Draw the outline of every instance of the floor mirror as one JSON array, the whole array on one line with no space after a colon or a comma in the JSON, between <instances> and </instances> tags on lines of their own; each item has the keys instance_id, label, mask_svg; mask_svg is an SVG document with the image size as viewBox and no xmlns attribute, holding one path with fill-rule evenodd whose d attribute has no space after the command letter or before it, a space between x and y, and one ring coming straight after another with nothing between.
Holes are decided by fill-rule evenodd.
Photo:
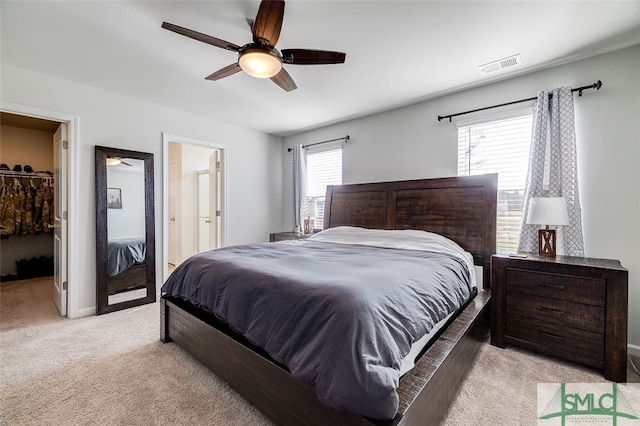
<instances>
[{"instance_id":1,"label":"floor mirror","mask_svg":"<svg viewBox=\"0 0 640 426\"><path fill-rule=\"evenodd\" d=\"M154 173L153 154L100 146L95 146L96 241L96 310L98 315L149 303L155 302L156 298L154 197Z\"/></svg>"}]
</instances>

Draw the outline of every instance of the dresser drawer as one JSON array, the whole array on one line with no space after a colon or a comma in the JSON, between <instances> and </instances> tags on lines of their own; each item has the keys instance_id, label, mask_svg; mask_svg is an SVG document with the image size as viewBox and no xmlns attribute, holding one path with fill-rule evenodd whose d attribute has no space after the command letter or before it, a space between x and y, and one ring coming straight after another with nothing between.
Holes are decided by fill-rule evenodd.
<instances>
[{"instance_id":1,"label":"dresser drawer","mask_svg":"<svg viewBox=\"0 0 640 426\"><path fill-rule=\"evenodd\" d=\"M606 302L605 295L605 280L582 277L525 270L513 268L506 268L506 290L507 294L512 291L549 298L564 300L604 307Z\"/></svg>"},{"instance_id":2,"label":"dresser drawer","mask_svg":"<svg viewBox=\"0 0 640 426\"><path fill-rule=\"evenodd\" d=\"M554 299L514 292L509 292L506 296L506 313L510 315L514 315L567 326L597 333L604 334L605 312L605 308L597 306L580 304L560 299Z\"/></svg>"},{"instance_id":3,"label":"dresser drawer","mask_svg":"<svg viewBox=\"0 0 640 426\"><path fill-rule=\"evenodd\" d=\"M547 352L554 354L573 354L592 359L600 362L604 362L604 335L545 322L507 315L507 320L505 336L511 337L532 343L545 348Z\"/></svg>"}]
</instances>

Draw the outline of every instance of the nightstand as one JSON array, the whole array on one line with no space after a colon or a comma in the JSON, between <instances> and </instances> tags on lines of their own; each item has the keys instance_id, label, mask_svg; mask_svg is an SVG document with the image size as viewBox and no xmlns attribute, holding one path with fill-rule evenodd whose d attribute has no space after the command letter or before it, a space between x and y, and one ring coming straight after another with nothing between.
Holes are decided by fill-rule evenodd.
<instances>
[{"instance_id":1,"label":"nightstand","mask_svg":"<svg viewBox=\"0 0 640 426\"><path fill-rule=\"evenodd\" d=\"M492 315L491 322L491 344L504 348L508 343L603 370L605 379L617 382L625 382L627 366L628 271L617 260L612 260L559 256L552 258L529 254L524 258L512 258L505 254L497 254L492 257L491 268Z\"/></svg>"},{"instance_id":2,"label":"nightstand","mask_svg":"<svg viewBox=\"0 0 640 426\"><path fill-rule=\"evenodd\" d=\"M308 237L308 235L301 234L292 232L280 232L278 233L270 233L270 242L274 242L286 240L299 240L304 239Z\"/></svg>"}]
</instances>

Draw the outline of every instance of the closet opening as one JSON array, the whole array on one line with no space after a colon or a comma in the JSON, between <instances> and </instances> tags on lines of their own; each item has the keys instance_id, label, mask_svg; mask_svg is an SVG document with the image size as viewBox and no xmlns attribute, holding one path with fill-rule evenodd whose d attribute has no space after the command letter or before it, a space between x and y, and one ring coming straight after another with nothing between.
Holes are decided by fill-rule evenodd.
<instances>
[{"instance_id":1,"label":"closet opening","mask_svg":"<svg viewBox=\"0 0 640 426\"><path fill-rule=\"evenodd\" d=\"M66 173L67 163L68 123L2 111L0 115L0 136L2 143L0 154L0 282L4 291L24 292L24 297L45 298L39 306L55 309L63 316L67 316L67 293L68 289L66 269L67 259L67 205L66 201L67 187ZM53 287L53 298L50 292Z\"/></svg>"}]
</instances>

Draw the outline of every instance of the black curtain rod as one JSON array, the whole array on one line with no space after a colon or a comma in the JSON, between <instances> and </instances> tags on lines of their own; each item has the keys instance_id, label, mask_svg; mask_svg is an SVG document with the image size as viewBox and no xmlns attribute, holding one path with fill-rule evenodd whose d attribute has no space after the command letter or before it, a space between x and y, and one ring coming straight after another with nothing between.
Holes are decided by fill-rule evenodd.
<instances>
[{"instance_id":1,"label":"black curtain rod","mask_svg":"<svg viewBox=\"0 0 640 426\"><path fill-rule=\"evenodd\" d=\"M529 101L533 101L537 99L538 96L505 103L476 109L453 114L442 116L438 114L438 121L448 118L450 123L452 118L453 117L468 114L476 112L495 108ZM602 86L601 80L596 81L598 82L592 84L572 89L572 92L578 92L581 97L584 90L593 89L599 90ZM552 94L549 94L549 98L552 98Z\"/></svg>"},{"instance_id":2,"label":"black curtain rod","mask_svg":"<svg viewBox=\"0 0 640 426\"><path fill-rule=\"evenodd\" d=\"M345 143L349 141L351 136L347 135L346 136L339 138L323 141L305 145L301 146L304 148L317 145L336 141L343 140L345 141ZM290 152L294 149L290 147L289 149L288 147L288 152Z\"/></svg>"}]
</instances>

